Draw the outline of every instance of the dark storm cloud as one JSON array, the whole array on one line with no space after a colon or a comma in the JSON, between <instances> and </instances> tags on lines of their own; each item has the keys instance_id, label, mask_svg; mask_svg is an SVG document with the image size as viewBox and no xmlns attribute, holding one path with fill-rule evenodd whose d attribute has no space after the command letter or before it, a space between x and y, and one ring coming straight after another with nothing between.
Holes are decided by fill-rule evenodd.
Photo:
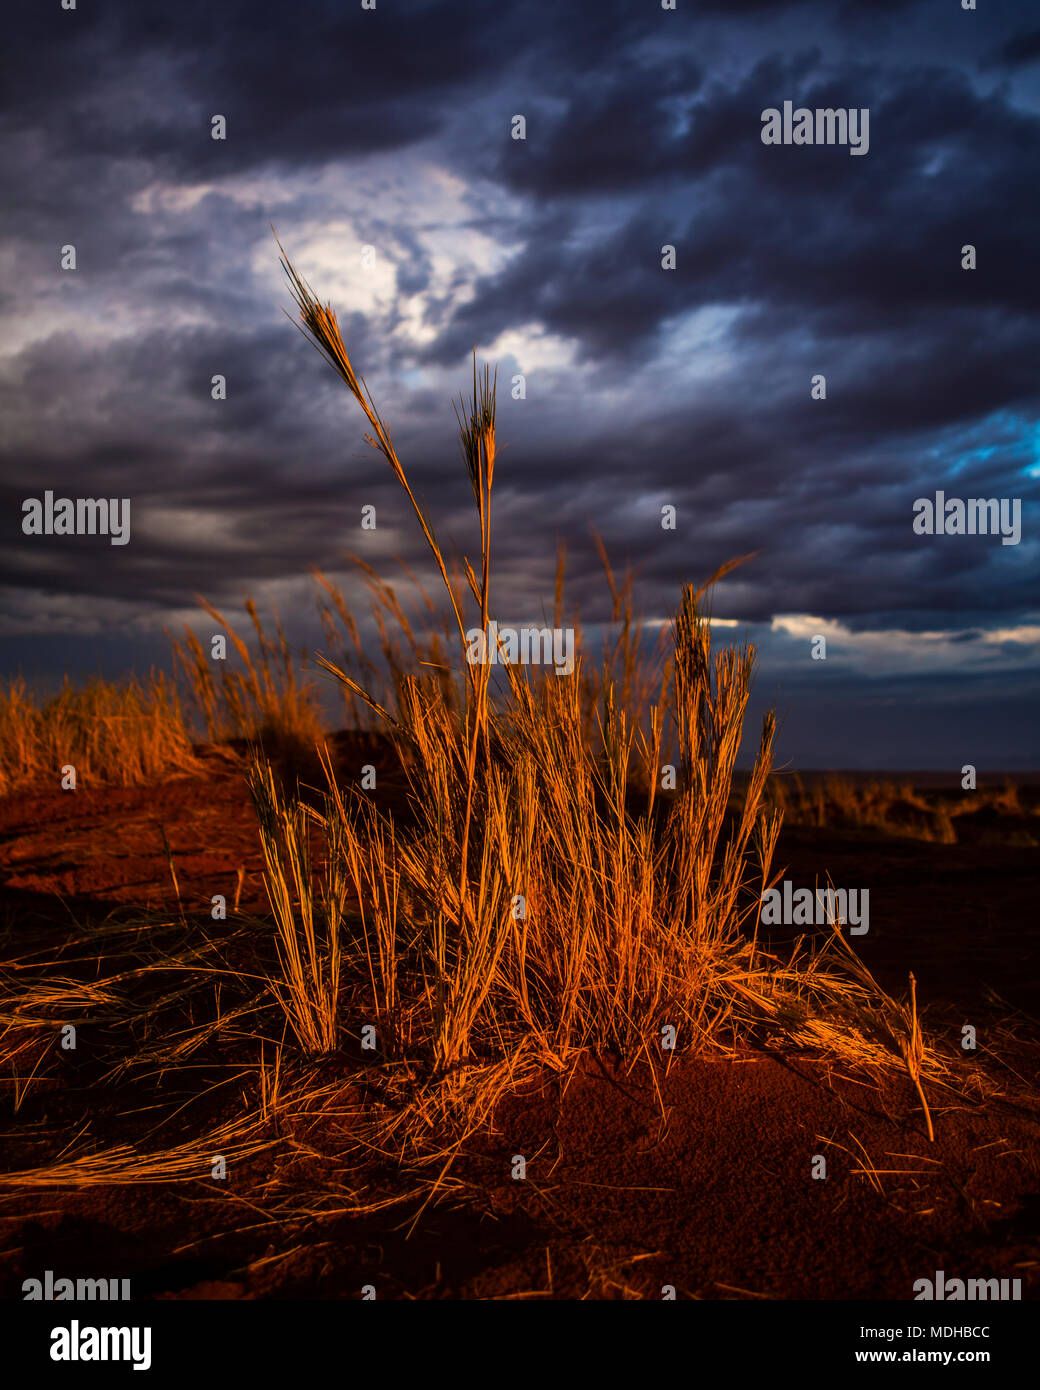
<instances>
[{"instance_id":1,"label":"dark storm cloud","mask_svg":"<svg viewBox=\"0 0 1040 1390\"><path fill-rule=\"evenodd\" d=\"M294 6L227 0L217 9L207 0L185 0L175 6L121 5L69 13L23 6L8 29L12 50L44 54L48 81L41 84L34 64L14 65L9 74L8 105L21 119L39 126L64 148L83 154L133 152L161 168L218 175L264 163L313 164L334 157L380 155L434 136L451 113L458 94L493 85L501 72L547 50L559 65L615 60L627 43L660 30L621 0L601 0L593 7L560 7L551 0L535 0L522 6L492 7L480 0L382 5L373 10L316 0ZM209 138L211 115L225 115L235 138L216 148Z\"/></svg>"},{"instance_id":2,"label":"dark storm cloud","mask_svg":"<svg viewBox=\"0 0 1040 1390\"><path fill-rule=\"evenodd\" d=\"M1018 68L1034 62L1040 59L1040 28L1034 28L1014 35L1001 46L995 56L995 61L1010 68Z\"/></svg>"},{"instance_id":3,"label":"dark storm cloud","mask_svg":"<svg viewBox=\"0 0 1040 1390\"><path fill-rule=\"evenodd\" d=\"M893 85L882 73L852 69L823 81L807 81L807 61L758 65L738 91L705 93L705 119L695 105L688 134L669 138L663 110L655 114L661 129L641 179L635 160L609 161L614 128L635 100L632 80L615 95L592 150L581 177L573 177L589 112L579 98L548 136L544 156L532 149L502 155L502 179L564 204L631 182L636 207L621 229L605 234L591 251L567 238L571 227L563 214L537 228L523 259L479 289L478 299L461 313L467 332L485 307L495 316L515 294L526 300L538 286L537 309L560 330L609 339L620 352L670 314L705 303L749 300L769 309L826 314L825 331L845 316L850 332L885 323L901 333L909 311L953 304L981 308L1000 305L1010 313L1040 304L1040 277L1022 275L1030 262L1040 210L1040 117L1015 112L998 98L978 98L965 79L926 69ZM868 157L856 161L842 148L772 148L761 145L759 112L788 98L810 107L864 105L871 110L872 145ZM967 277L960 269L960 247L976 227L985 230L984 273ZM645 183L666 176L676 190L689 189L686 204L656 210L667 194L644 192ZM681 248L675 273L660 275L659 236ZM940 161L948 177L924 172L932 160Z\"/></svg>"}]
</instances>

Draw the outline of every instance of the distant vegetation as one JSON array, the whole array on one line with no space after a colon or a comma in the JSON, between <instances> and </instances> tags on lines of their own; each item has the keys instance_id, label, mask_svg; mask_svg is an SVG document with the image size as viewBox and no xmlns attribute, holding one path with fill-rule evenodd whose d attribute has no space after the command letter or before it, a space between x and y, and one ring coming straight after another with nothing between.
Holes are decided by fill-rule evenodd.
<instances>
[{"instance_id":1,"label":"distant vegetation","mask_svg":"<svg viewBox=\"0 0 1040 1390\"><path fill-rule=\"evenodd\" d=\"M766 798L782 811L787 824L825 829L865 829L884 835L943 844L988 841L1036 846L1040 841L1040 807L1036 791L1021 790L1011 779L991 788L968 791L960 789L955 775L951 775L952 790L924 790L909 782L879 778L854 780L832 775L809 783L798 776L772 776Z\"/></svg>"}]
</instances>

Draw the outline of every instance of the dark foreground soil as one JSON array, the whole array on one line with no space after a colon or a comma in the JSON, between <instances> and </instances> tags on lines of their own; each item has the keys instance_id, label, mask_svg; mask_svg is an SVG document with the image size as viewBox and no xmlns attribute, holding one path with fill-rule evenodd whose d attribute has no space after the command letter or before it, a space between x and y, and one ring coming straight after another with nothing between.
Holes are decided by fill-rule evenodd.
<instances>
[{"instance_id":1,"label":"dark foreground soil","mask_svg":"<svg viewBox=\"0 0 1040 1390\"><path fill-rule=\"evenodd\" d=\"M978 1048L963 1061L985 1071L994 1095L982 1103L975 1088L930 1094L937 1139L929 1144L917 1095L904 1077L880 1085L816 1058L749 1052L734 1060L674 1060L668 1068L586 1057L571 1076L543 1075L500 1102L491 1127L466 1140L437 1199L403 1198L412 1180L381 1159L337 1188L328 1139L364 1108L364 1095L336 1098L334 1062L314 1082L331 1088L310 1176L301 1168L296 1200L248 1201L280 1162L266 1151L232 1164L226 1180L0 1191L0 1298L20 1298L23 1279L54 1277L129 1277L134 1298L359 1298L368 1284L383 1298L661 1298L669 1285L679 1298L913 1299L915 1280L936 1277L1020 1279L1024 1300L1040 1292L1040 854L1023 844L946 845L798 828L784 834L777 863L799 887L824 882L870 890L870 931L855 947L884 986L901 991L913 969L927 1025L955 1043L966 1023L977 1029ZM85 923L133 908L204 914L215 893L262 911L259 846L241 777L216 755L207 774L149 789L86 790L0 800L0 925L6 962L51 944L56 956ZM50 1057L38 1083L20 1091L10 1067L0 1109L7 1172L52 1162L69 1145L156 1147L141 1114L153 1094L156 1116L176 1098L161 1072L129 1094L101 1086L88 1060ZM191 1115L202 1131L221 1122L227 1086ZM384 797L401 797L400 776L389 766L379 779ZM340 753L371 762L377 751L340 748ZM385 1208L347 1216L362 1200ZM184 1141L174 1122L163 1137Z\"/></svg>"}]
</instances>

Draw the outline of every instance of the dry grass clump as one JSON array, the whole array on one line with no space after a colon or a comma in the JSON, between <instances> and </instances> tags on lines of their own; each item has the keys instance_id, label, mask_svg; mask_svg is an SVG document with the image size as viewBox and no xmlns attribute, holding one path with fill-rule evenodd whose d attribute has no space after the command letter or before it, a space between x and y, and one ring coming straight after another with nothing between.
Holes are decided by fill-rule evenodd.
<instances>
[{"instance_id":1,"label":"dry grass clump","mask_svg":"<svg viewBox=\"0 0 1040 1390\"><path fill-rule=\"evenodd\" d=\"M238 657L239 665L234 667L227 659L214 659L194 632L187 628L182 639L172 641L174 660L184 680L192 709L202 720L209 738L216 743L236 739L259 743L271 751L312 746L325 727L313 683L304 677L301 670L305 655L298 659L290 648L277 614L274 619L275 637L267 635L254 600L247 596L243 603L255 635L256 657L228 620L209 602L200 596L199 603L217 625L228 649Z\"/></svg>"},{"instance_id":2,"label":"dry grass clump","mask_svg":"<svg viewBox=\"0 0 1040 1390\"><path fill-rule=\"evenodd\" d=\"M175 687L165 675L154 673L144 679L133 678L119 685L97 679L76 689L66 680L59 694L41 699L18 677L0 688L0 796L31 786L59 788L64 765L75 767L77 787L101 784L128 786L150 785L167 777L196 770L191 737Z\"/></svg>"},{"instance_id":3,"label":"dry grass clump","mask_svg":"<svg viewBox=\"0 0 1040 1390\"><path fill-rule=\"evenodd\" d=\"M391 732L409 778L416 829L401 829L357 791L345 800L325 756L330 789L324 811L299 811L324 830L330 883L348 879L360 904L360 919L343 948L343 992L353 1017L376 1023L381 1055L422 1063L440 1084L452 1087L467 1069L498 1074L522 1058L563 1068L578 1048L667 1056L667 1048L729 1048L754 1037L821 1049L862 1064L900 1065L903 1014L869 978L828 962L830 947L784 962L762 950L756 937L760 897L770 878L781 813L764 806L776 722L767 715L746 794L736 817L727 814L755 659L751 646L714 653L701 602L708 585L684 587L679 611L649 676L623 587L612 586L620 635L595 682L592 703L583 658L569 677L506 664L504 687L492 692L488 664L465 662L467 597L486 632L490 608L491 505L496 453L494 385L487 371L474 374L473 395L457 407L461 444L481 527L481 565L462 564L468 595L453 585L431 522L415 498L385 422L350 361L331 306L323 306L283 256L304 332L347 385L372 428L367 440L384 458L409 498L444 585L459 653L452 683L435 674L401 674L393 711L333 659L318 659ZM313 890L301 881L298 859L269 856L269 885L280 936L308 943L300 958L283 955L283 978L275 983L294 1031L302 1038L300 989L308 989L311 1012L328 1018L330 950L315 960ZM915 1032L910 1051L918 1078L938 1064ZM674 784L662 779L668 745L678 749ZM645 769L640 806L633 807L632 767ZM298 813L281 809L281 826Z\"/></svg>"}]
</instances>

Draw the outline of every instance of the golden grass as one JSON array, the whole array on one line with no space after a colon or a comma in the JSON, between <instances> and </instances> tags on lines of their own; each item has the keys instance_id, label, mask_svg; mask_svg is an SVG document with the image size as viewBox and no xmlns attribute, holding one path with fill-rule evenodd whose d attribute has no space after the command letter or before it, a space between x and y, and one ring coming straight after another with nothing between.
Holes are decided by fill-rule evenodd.
<instances>
[{"instance_id":1,"label":"golden grass","mask_svg":"<svg viewBox=\"0 0 1040 1390\"><path fill-rule=\"evenodd\" d=\"M491 693L488 666L465 663L467 594L453 585L432 525L415 497L386 425L342 342L334 310L318 301L282 253L304 332L346 384L372 429L368 437L408 495L440 574L459 641L452 683L425 673L398 673L393 711L328 655L318 661L391 732L409 779L415 827L402 829L357 792L344 799L325 754L329 790L324 811L310 813L325 835L328 881L349 881L359 902L360 928L344 948L344 981L353 1014L377 1023L381 1054L420 1062L444 1093L455 1093L517 1061L564 1068L581 1048L660 1056L664 1028L674 1029L678 1049L732 1048L765 1037L872 1066L910 1065L915 1082L938 1064L913 1021L866 976L831 955L853 956L841 939L782 961L760 948L756 927L761 892L768 884L782 813L764 805L776 721L766 715L751 776L736 817L728 814L754 663L751 646L714 653L701 598L732 564L698 587L685 585L678 615L650 661L630 609L631 577L617 584L603 553L618 634L593 683L583 655L569 677L506 665L504 688ZM491 498L496 456L494 382L474 365L473 396L457 408L463 456L481 526L481 564L461 563L467 588L485 631L490 610ZM299 880L298 860L269 857L269 889L281 938L308 931L314 891ZM305 1007L324 1018L329 1006L328 981L284 954L280 997L296 1036ZM677 751L677 790L667 799L659 792L666 738ZM402 895L414 906L406 924L397 911ZM253 779L265 784L271 774L259 763ZM555 610L562 609L562 561Z\"/></svg>"},{"instance_id":2,"label":"golden grass","mask_svg":"<svg viewBox=\"0 0 1040 1390\"><path fill-rule=\"evenodd\" d=\"M176 690L170 680L160 673L118 684L97 680L75 689L67 680L58 694L41 699L18 677L0 688L0 796L32 786L59 789L64 766L75 767L77 788L95 785L145 786L174 775L197 771L191 737Z\"/></svg>"},{"instance_id":3,"label":"golden grass","mask_svg":"<svg viewBox=\"0 0 1040 1390\"><path fill-rule=\"evenodd\" d=\"M291 652L276 614L273 637L264 627L254 600L247 596L243 604L254 634L256 655L224 616L203 598L198 602L220 630L237 662L213 660L193 631L171 641L175 669L182 683L160 672L115 683L97 679L75 688L67 678L58 694L42 699L19 677L0 687L0 796L31 787L59 788L64 766L75 767L77 788L101 785L146 787L171 776L196 774L200 769L193 736L203 731L214 743L240 739L272 752L312 747L326 729L313 682L303 674L304 659ZM337 594L344 618L353 622Z\"/></svg>"},{"instance_id":4,"label":"golden grass","mask_svg":"<svg viewBox=\"0 0 1040 1390\"><path fill-rule=\"evenodd\" d=\"M211 741L242 739L272 747L311 746L323 730L323 719L313 683L305 678L300 670L305 654L299 660L292 652L276 613L274 617L274 637L267 635L254 600L247 595L243 603L255 636L256 657L226 617L203 597L197 600L217 626L229 649L238 657L238 667L223 659L214 659L194 632L186 628L182 639L171 639L175 663L184 680L192 708L202 720Z\"/></svg>"},{"instance_id":5,"label":"golden grass","mask_svg":"<svg viewBox=\"0 0 1040 1390\"><path fill-rule=\"evenodd\" d=\"M257 814L266 868L264 880L276 921L281 983L271 982L300 1046L305 1052L319 1054L334 1050L337 1044L340 961L340 923L344 908L347 883L343 858L334 839L323 892L319 895L310 865L305 808L298 801L285 803L269 764L254 763L249 784Z\"/></svg>"},{"instance_id":6,"label":"golden grass","mask_svg":"<svg viewBox=\"0 0 1040 1390\"><path fill-rule=\"evenodd\" d=\"M87 1153L28 1170L0 1173L0 1190L36 1190L44 1188L69 1188L93 1186L129 1186L145 1184L209 1181L219 1190L221 1184L210 1177L214 1157L221 1156L229 1167L273 1147L275 1140L250 1133L248 1126L232 1122L194 1140L153 1152L140 1152L128 1145L119 1145L98 1153Z\"/></svg>"}]
</instances>

